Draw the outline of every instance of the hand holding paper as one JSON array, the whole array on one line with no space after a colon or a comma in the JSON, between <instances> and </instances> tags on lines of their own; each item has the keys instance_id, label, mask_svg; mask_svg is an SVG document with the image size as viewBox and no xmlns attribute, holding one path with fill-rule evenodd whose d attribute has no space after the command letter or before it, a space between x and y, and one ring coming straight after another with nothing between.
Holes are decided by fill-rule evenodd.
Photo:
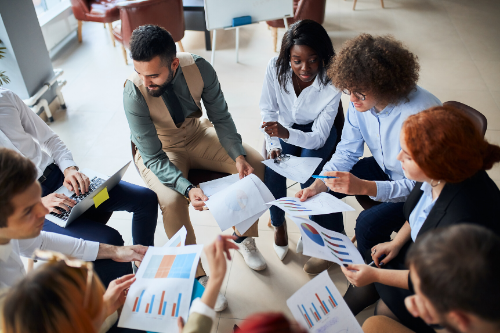
<instances>
[{"instance_id":1,"label":"hand holding paper","mask_svg":"<svg viewBox=\"0 0 500 333\"><path fill-rule=\"evenodd\" d=\"M301 203L300 198L288 197L281 198L266 204L271 205L275 205L290 215L294 216L307 215L320 215L346 211L354 211L354 209L339 199L327 193L320 193L309 198Z\"/></svg>"}]
</instances>

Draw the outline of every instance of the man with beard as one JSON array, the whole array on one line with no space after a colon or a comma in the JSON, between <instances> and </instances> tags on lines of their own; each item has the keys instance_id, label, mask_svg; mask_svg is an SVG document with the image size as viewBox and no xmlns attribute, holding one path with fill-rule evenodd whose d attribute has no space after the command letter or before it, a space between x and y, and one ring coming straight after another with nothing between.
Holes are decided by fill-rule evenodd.
<instances>
[{"instance_id":1,"label":"man with beard","mask_svg":"<svg viewBox=\"0 0 500 333\"><path fill-rule=\"evenodd\" d=\"M135 29L129 43L135 71L125 83L124 95L124 107L131 132L131 138L137 149L134 159L144 181L157 195L162 212L164 225L167 236L171 237L184 225L187 230L186 244L195 244L196 240L193 228L190 221L188 207L190 201L196 210L203 210L208 198L201 189L193 186L187 179L189 169L202 169L237 174L242 178L254 172L262 181L264 176L264 167L261 156L257 151L242 143L241 137L237 132L214 69L206 60L199 56L188 53L176 53L175 43L169 32L159 26L146 25ZM242 235L235 229L239 250L248 266L256 271L267 268L264 259L256 247L253 237L258 236L257 222L249 230ZM215 309L221 312L227 305L227 300L220 294ZM197 276L202 284L206 284L207 278L200 262L197 272ZM200 119L202 112L201 103L202 99L209 119Z\"/></svg>"},{"instance_id":2,"label":"man with beard","mask_svg":"<svg viewBox=\"0 0 500 333\"><path fill-rule=\"evenodd\" d=\"M500 272L500 237L485 227L469 224L462 224L454 226L433 230L416 241L409 251L406 260L407 265L410 270L409 283L415 294L405 299L405 304L409 312L415 317L419 317L434 329L445 328L448 333L487 333L500 332L500 285L498 279ZM399 333L409 333L414 332L386 316L375 316L366 320L363 326L364 333L380 333L384 332Z\"/></svg>"}]
</instances>

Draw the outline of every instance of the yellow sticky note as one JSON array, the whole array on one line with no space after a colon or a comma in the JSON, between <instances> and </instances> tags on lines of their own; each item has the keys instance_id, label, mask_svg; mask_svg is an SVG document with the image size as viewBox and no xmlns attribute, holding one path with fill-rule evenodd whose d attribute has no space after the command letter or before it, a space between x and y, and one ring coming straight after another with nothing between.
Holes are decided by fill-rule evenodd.
<instances>
[{"instance_id":1,"label":"yellow sticky note","mask_svg":"<svg viewBox=\"0 0 500 333\"><path fill-rule=\"evenodd\" d=\"M108 199L109 199L109 195L107 189L107 187L106 187L102 190L96 195L93 198L94 203L96 208L98 208L102 203Z\"/></svg>"}]
</instances>

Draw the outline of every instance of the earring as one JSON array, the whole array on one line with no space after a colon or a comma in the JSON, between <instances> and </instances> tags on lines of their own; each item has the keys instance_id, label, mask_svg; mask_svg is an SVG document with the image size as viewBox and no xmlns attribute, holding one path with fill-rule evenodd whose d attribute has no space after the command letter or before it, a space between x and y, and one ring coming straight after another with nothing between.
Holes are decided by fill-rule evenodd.
<instances>
[{"instance_id":1,"label":"earring","mask_svg":"<svg viewBox=\"0 0 500 333\"><path fill-rule=\"evenodd\" d=\"M432 184L433 180L432 178L430 183L431 187L435 187L439 185L441 182L441 180L438 181L437 184L434 185Z\"/></svg>"}]
</instances>

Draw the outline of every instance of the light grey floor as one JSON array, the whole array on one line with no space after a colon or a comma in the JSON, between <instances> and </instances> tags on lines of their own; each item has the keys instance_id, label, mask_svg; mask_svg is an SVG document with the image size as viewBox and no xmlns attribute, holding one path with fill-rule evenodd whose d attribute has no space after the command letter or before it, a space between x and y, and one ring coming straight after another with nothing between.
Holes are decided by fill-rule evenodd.
<instances>
[{"instance_id":1,"label":"light grey floor","mask_svg":"<svg viewBox=\"0 0 500 333\"><path fill-rule=\"evenodd\" d=\"M442 101L457 100L476 108L486 115L489 122L486 137L495 143L500 143L500 22L500 2L495 0L457 1L405 0L385 0L385 9L381 9L379 0L359 0L356 11L352 11L352 1L328 0L324 26L338 51L344 41L363 32L375 34L391 34L402 41L419 57L421 68L419 84L433 93ZM55 122L50 125L62 138L72 151L77 162L82 167L92 168L104 173L111 173L131 158L128 125L123 111L122 96L123 83L133 70L132 64L125 65L119 45L112 47L108 30L98 23L84 23L83 28L83 44L75 42L63 50L54 60L54 68L63 68L68 84L63 90L68 110L55 112ZM267 227L268 212L260 220L257 244L267 261L269 267L263 272L250 271L238 253L229 265L227 275L222 289L229 301L229 308L218 315L212 332L229 332L233 325L252 313L260 311L282 311L291 316L285 300L311 278L301 270L307 258L294 252L299 233L293 223L289 223L290 244L291 250L282 263L272 250L273 231ZM274 56L271 34L264 23L240 29L240 63L235 63L234 43L234 31L219 31L215 67L231 113L243 140L259 150L264 139L258 129L260 118L258 103L267 62ZM220 231L210 213L191 210L192 221L199 243L210 243ZM186 32L183 42L185 50L210 59L210 53L204 50L204 34L199 32ZM115 213L109 224L121 232L127 245L131 243L131 216L127 213ZM345 215L347 233L352 236L355 220L361 209L355 200L348 198L347 202L358 209ZM335 265L328 271L341 293L345 292L347 283L340 269ZM123 179L133 183L143 184L134 167L130 167ZM167 239L160 216L156 236L156 245L162 245ZM357 315L360 323L373 313L372 307ZM496 181L500 181L500 168L496 167L489 173ZM279 30L279 40L285 31ZM296 185L289 193L297 191ZM344 95L344 107L348 100Z\"/></svg>"}]
</instances>

